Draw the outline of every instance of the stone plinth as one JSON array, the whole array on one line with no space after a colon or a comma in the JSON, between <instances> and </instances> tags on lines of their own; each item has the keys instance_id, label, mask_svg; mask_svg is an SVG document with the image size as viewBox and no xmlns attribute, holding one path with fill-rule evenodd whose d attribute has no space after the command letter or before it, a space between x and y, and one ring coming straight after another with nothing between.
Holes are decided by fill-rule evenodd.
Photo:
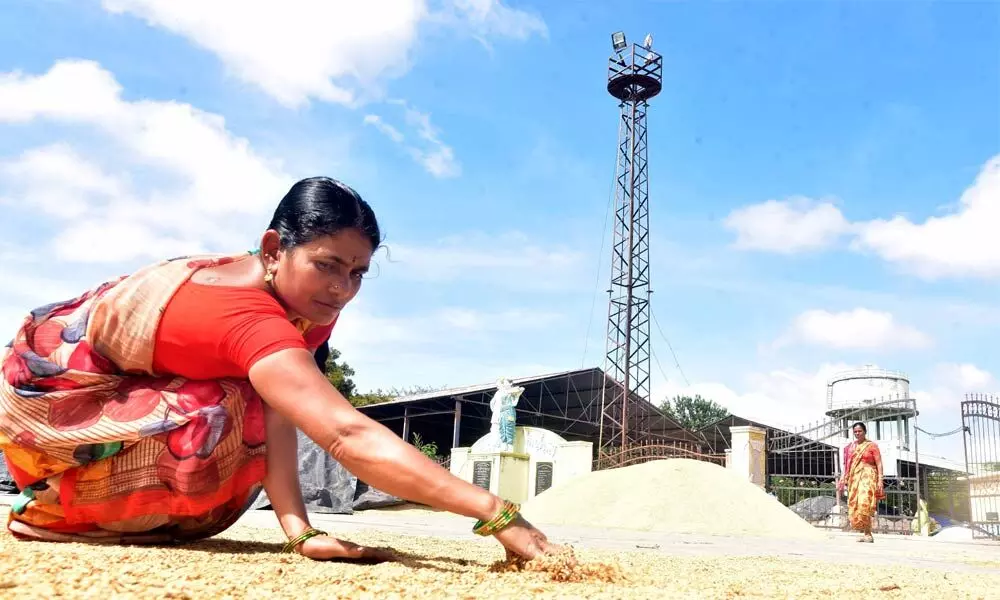
<instances>
[{"instance_id":1,"label":"stone plinth","mask_svg":"<svg viewBox=\"0 0 1000 600\"><path fill-rule=\"evenodd\" d=\"M731 434L731 449L727 455L727 467L738 472L741 477L745 477L752 483L762 488L765 486L766 466L765 429L749 426L734 426L730 428Z\"/></svg>"},{"instance_id":2,"label":"stone plinth","mask_svg":"<svg viewBox=\"0 0 1000 600\"><path fill-rule=\"evenodd\" d=\"M479 439L472 447L452 449L450 468L452 473L509 501L522 503L552 487L592 470L592 444L588 442L569 442L551 431L533 427L516 427L513 452L500 451L501 443L495 436L488 434Z\"/></svg>"}]
</instances>

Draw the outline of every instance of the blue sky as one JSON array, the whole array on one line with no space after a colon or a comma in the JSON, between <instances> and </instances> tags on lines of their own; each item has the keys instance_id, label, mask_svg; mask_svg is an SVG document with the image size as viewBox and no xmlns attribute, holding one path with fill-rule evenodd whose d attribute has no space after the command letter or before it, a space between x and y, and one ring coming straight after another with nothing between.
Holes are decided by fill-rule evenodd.
<instances>
[{"instance_id":1,"label":"blue sky","mask_svg":"<svg viewBox=\"0 0 1000 600\"><path fill-rule=\"evenodd\" d=\"M994 391L1000 368L993 349L1000 322L995 304L1000 254L991 238L1000 220L1000 10L992 3L920 2L823 3L531 2L519 0L382 0L354 6L296 0L277 12L156 0L7 1L0 31L0 274L0 326L11 331L24 311L166 255L190 251L238 251L252 246L282 193L298 178L324 173L347 181L373 203L390 249L333 336L364 388L417 385L457 385L601 364L609 254L601 244L616 149L617 105L604 89L611 31L622 29L636 42L649 31L664 59L664 90L649 109L653 310L676 351L682 373L654 327L654 399L681 391L707 394L739 413L791 424L822 418L826 379L837 370L870 363L909 372L927 430L953 429L962 393ZM936 450L954 456L957 446L945 439Z\"/></svg>"}]
</instances>

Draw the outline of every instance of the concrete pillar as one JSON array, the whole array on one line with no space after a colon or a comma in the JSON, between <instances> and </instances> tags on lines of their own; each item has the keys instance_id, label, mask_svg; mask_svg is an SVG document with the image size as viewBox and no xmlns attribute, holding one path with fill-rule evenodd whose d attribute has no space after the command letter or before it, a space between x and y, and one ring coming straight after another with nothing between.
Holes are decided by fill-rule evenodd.
<instances>
[{"instance_id":1,"label":"concrete pillar","mask_svg":"<svg viewBox=\"0 0 1000 600\"><path fill-rule=\"evenodd\" d=\"M731 433L731 451L729 455L728 467L738 472L741 477L746 477L748 481L762 488L765 488L766 466L765 429L749 426L734 426L729 428Z\"/></svg>"}]
</instances>

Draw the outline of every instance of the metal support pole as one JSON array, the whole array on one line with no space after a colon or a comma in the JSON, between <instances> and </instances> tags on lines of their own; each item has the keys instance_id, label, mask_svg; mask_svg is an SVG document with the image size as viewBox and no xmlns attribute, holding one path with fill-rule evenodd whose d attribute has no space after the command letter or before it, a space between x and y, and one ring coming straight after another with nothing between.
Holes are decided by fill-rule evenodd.
<instances>
[{"instance_id":1,"label":"metal support pole","mask_svg":"<svg viewBox=\"0 0 1000 600\"><path fill-rule=\"evenodd\" d=\"M961 404L962 433L964 462L965 466L964 487L967 494L968 521L971 523L974 519L972 500L971 470L969 462L968 445L968 436L971 432L968 427L967 420L967 403L970 397L966 394L966 401Z\"/></svg>"},{"instance_id":2,"label":"metal support pole","mask_svg":"<svg viewBox=\"0 0 1000 600\"><path fill-rule=\"evenodd\" d=\"M916 500L917 502L916 511L919 512L921 496L920 473L919 437L918 422L918 408L914 399L913 402L912 406L913 410L914 445L915 464L916 487Z\"/></svg>"},{"instance_id":3,"label":"metal support pole","mask_svg":"<svg viewBox=\"0 0 1000 600\"><path fill-rule=\"evenodd\" d=\"M403 436L403 440L409 443L410 439L410 406L404 407Z\"/></svg>"},{"instance_id":4,"label":"metal support pole","mask_svg":"<svg viewBox=\"0 0 1000 600\"><path fill-rule=\"evenodd\" d=\"M452 448L458 447L459 445L462 410L462 401L456 399L455 404L452 442Z\"/></svg>"}]
</instances>

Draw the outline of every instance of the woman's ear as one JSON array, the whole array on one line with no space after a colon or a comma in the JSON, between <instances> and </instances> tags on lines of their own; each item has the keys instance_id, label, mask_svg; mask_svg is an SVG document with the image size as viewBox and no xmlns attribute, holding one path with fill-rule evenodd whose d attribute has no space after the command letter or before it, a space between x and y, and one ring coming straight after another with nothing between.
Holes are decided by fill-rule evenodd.
<instances>
[{"instance_id":1,"label":"woman's ear","mask_svg":"<svg viewBox=\"0 0 1000 600\"><path fill-rule=\"evenodd\" d=\"M260 242L260 253L266 264L277 262L280 249L280 237L277 231L273 230L268 230L263 235Z\"/></svg>"}]
</instances>

